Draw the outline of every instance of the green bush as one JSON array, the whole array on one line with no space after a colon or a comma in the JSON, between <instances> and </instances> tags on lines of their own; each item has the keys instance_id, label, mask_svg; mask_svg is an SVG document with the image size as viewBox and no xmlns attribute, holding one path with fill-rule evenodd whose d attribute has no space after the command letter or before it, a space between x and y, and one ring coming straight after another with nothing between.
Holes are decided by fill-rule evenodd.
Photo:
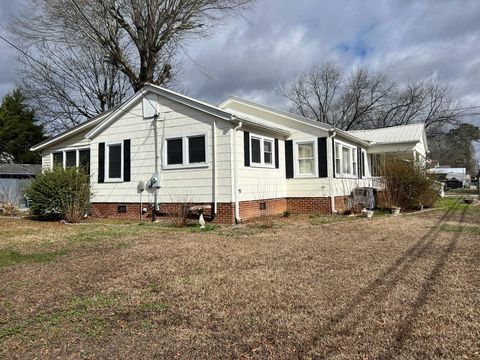
<instances>
[{"instance_id":1,"label":"green bush","mask_svg":"<svg viewBox=\"0 0 480 360\"><path fill-rule=\"evenodd\" d=\"M60 167L56 167L52 170L47 170L36 177L26 189L26 195L29 201L32 214L45 218L60 218L72 223L79 222L85 215L88 211L91 193L89 180L89 176L80 169L74 168L64 169Z\"/></svg>"},{"instance_id":2,"label":"green bush","mask_svg":"<svg viewBox=\"0 0 480 360\"><path fill-rule=\"evenodd\" d=\"M421 206L428 207L433 207L437 199L438 195L434 179L427 176L426 171L417 164L403 160L399 158L391 158L386 161L383 170L383 189L379 201L379 206L384 208L399 207L403 209L416 209Z\"/></svg>"}]
</instances>

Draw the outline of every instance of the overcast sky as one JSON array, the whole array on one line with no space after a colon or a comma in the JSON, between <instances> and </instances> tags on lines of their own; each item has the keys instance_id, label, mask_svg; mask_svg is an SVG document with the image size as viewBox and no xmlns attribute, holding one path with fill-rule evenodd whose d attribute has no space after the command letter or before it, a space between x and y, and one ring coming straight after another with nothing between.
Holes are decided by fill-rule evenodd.
<instances>
[{"instance_id":1,"label":"overcast sky","mask_svg":"<svg viewBox=\"0 0 480 360\"><path fill-rule=\"evenodd\" d=\"M448 82L465 105L480 105L480 0L258 0L254 8L242 17L230 18L226 24L208 39L202 39L189 44L179 79L180 86L188 91L189 95L216 104L230 95L235 95L285 109L286 105L276 91L278 85L309 69L312 65L335 59L348 68L360 65L376 70L382 70L398 81L422 78L434 73L441 79ZM14 88L16 76L15 52L4 43L0 43L0 97ZM10 1L0 0L0 24L6 24L24 0ZM480 145L477 153L480 159Z\"/></svg>"}]
</instances>

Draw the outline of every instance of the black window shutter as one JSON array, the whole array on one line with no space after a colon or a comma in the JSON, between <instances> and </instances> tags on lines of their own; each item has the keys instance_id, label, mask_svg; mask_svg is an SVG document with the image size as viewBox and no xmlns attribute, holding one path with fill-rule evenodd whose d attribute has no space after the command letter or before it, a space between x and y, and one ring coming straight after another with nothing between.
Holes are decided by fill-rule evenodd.
<instances>
[{"instance_id":1,"label":"black window shutter","mask_svg":"<svg viewBox=\"0 0 480 360\"><path fill-rule=\"evenodd\" d=\"M367 160L366 155L367 154L362 152L362 168L361 166L362 173L362 177L366 175L365 170L365 164Z\"/></svg>"},{"instance_id":2,"label":"black window shutter","mask_svg":"<svg viewBox=\"0 0 480 360\"><path fill-rule=\"evenodd\" d=\"M293 141L291 140L287 140L289 141L285 141L285 158L286 164L285 162L286 174L286 178L293 178L294 176L294 172L293 151Z\"/></svg>"},{"instance_id":3,"label":"black window shutter","mask_svg":"<svg viewBox=\"0 0 480 360\"><path fill-rule=\"evenodd\" d=\"M275 166L278 170L279 168L279 143L278 139L276 139L274 140L274 144L275 150L274 148L275 154Z\"/></svg>"},{"instance_id":4,"label":"black window shutter","mask_svg":"<svg viewBox=\"0 0 480 360\"><path fill-rule=\"evenodd\" d=\"M246 131L244 131L244 165L247 167L251 166L250 165L250 133Z\"/></svg>"},{"instance_id":5,"label":"black window shutter","mask_svg":"<svg viewBox=\"0 0 480 360\"><path fill-rule=\"evenodd\" d=\"M332 149L333 163L332 161L333 167L333 173L332 175L335 179L336 175L336 165L335 148L335 141L333 137L332 140Z\"/></svg>"},{"instance_id":6,"label":"black window shutter","mask_svg":"<svg viewBox=\"0 0 480 360\"><path fill-rule=\"evenodd\" d=\"M105 143L99 143L98 156L98 183L104 183L105 171Z\"/></svg>"},{"instance_id":7,"label":"black window shutter","mask_svg":"<svg viewBox=\"0 0 480 360\"><path fill-rule=\"evenodd\" d=\"M124 169L123 178L124 182L130 182L131 178L131 141L129 138L128 140L124 140L123 148L124 156Z\"/></svg>"},{"instance_id":8,"label":"black window shutter","mask_svg":"<svg viewBox=\"0 0 480 360\"><path fill-rule=\"evenodd\" d=\"M360 147L357 147L357 170L358 178L361 179L362 179L362 165L363 161L362 156L362 152Z\"/></svg>"},{"instance_id":9,"label":"black window shutter","mask_svg":"<svg viewBox=\"0 0 480 360\"><path fill-rule=\"evenodd\" d=\"M318 152L318 173L320 178L324 178L328 177L327 156L327 139L328 138L324 137L322 138L318 138L318 144L317 148Z\"/></svg>"}]
</instances>

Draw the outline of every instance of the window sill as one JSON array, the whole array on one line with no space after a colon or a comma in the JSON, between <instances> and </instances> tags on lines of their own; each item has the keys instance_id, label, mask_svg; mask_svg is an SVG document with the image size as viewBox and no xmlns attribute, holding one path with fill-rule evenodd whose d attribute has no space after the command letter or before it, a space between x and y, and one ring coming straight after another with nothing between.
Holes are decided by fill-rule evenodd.
<instances>
[{"instance_id":1,"label":"window sill","mask_svg":"<svg viewBox=\"0 0 480 360\"><path fill-rule=\"evenodd\" d=\"M164 170L176 170L191 169L208 168L209 166L209 164L204 163L201 163L197 164L190 164L182 165L184 164L174 165L166 165L161 168Z\"/></svg>"},{"instance_id":2,"label":"window sill","mask_svg":"<svg viewBox=\"0 0 480 360\"><path fill-rule=\"evenodd\" d=\"M124 182L123 179L106 179L105 178L104 183L122 183Z\"/></svg>"},{"instance_id":3,"label":"window sill","mask_svg":"<svg viewBox=\"0 0 480 360\"><path fill-rule=\"evenodd\" d=\"M363 180L361 179L357 176L350 176L340 175L336 174L335 177L335 179L339 179L356 180Z\"/></svg>"},{"instance_id":4,"label":"window sill","mask_svg":"<svg viewBox=\"0 0 480 360\"><path fill-rule=\"evenodd\" d=\"M250 168L265 169L275 169L277 168L273 165L271 165L253 164L251 162L250 167Z\"/></svg>"},{"instance_id":5,"label":"window sill","mask_svg":"<svg viewBox=\"0 0 480 360\"><path fill-rule=\"evenodd\" d=\"M295 173L294 178L303 179L322 179L315 174L296 174Z\"/></svg>"}]
</instances>

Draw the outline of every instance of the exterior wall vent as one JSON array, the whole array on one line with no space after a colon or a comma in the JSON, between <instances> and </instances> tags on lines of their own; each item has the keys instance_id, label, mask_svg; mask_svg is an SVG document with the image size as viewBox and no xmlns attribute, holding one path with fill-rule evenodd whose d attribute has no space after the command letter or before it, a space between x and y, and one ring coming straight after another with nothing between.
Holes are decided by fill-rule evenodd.
<instances>
[{"instance_id":1,"label":"exterior wall vent","mask_svg":"<svg viewBox=\"0 0 480 360\"><path fill-rule=\"evenodd\" d=\"M127 212L127 205L118 205L117 208L117 213L122 214L128 213Z\"/></svg>"}]
</instances>

